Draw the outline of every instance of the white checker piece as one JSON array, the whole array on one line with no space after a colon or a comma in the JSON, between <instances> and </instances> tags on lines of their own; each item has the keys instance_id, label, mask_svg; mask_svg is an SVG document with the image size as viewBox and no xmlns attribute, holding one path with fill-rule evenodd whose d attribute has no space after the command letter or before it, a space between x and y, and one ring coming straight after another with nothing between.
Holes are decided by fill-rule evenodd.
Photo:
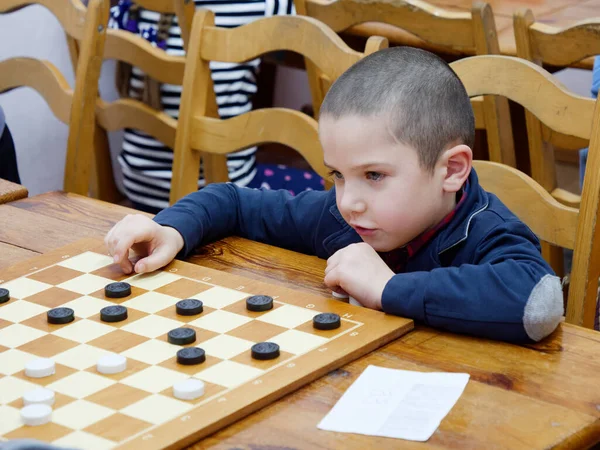
<instances>
[{"instance_id":1,"label":"white checker piece","mask_svg":"<svg viewBox=\"0 0 600 450\"><path fill-rule=\"evenodd\" d=\"M241 353L250 349L255 342L250 341L227 335L219 335L206 341L201 344L201 348L203 348L208 355L217 357L221 359L227 359L235 357Z\"/></svg>"},{"instance_id":2,"label":"white checker piece","mask_svg":"<svg viewBox=\"0 0 600 450\"><path fill-rule=\"evenodd\" d=\"M115 413L115 410L84 400L77 400L53 411L53 422L75 430L80 430L106 418ZM78 444L77 448L85 448Z\"/></svg>"},{"instance_id":3,"label":"white checker piece","mask_svg":"<svg viewBox=\"0 0 600 450\"><path fill-rule=\"evenodd\" d=\"M280 307L262 315L255 320L258 320L286 328L294 328L304 323L312 320L315 315L319 314L319 312L313 309L303 308L286 304Z\"/></svg>"},{"instance_id":4,"label":"white checker piece","mask_svg":"<svg viewBox=\"0 0 600 450\"><path fill-rule=\"evenodd\" d=\"M172 419L184 413L193 408L193 404L156 394L145 398L119 411L121 413L156 425Z\"/></svg>"},{"instance_id":5,"label":"white checker piece","mask_svg":"<svg viewBox=\"0 0 600 450\"><path fill-rule=\"evenodd\" d=\"M3 284L0 287L8 289L10 292L11 299L22 299L39 293L52 287L51 285L35 280L22 277Z\"/></svg>"},{"instance_id":6,"label":"white checker piece","mask_svg":"<svg viewBox=\"0 0 600 450\"><path fill-rule=\"evenodd\" d=\"M281 350L298 355L304 354L305 353L328 342L329 339L311 334L302 332L297 330L288 330L268 340L279 345Z\"/></svg>"},{"instance_id":7,"label":"white checker piece","mask_svg":"<svg viewBox=\"0 0 600 450\"><path fill-rule=\"evenodd\" d=\"M57 285L57 287L84 295L88 295L104 288L108 284L113 282L113 280L90 274L84 274Z\"/></svg>"},{"instance_id":8,"label":"white checker piece","mask_svg":"<svg viewBox=\"0 0 600 450\"><path fill-rule=\"evenodd\" d=\"M195 378L229 388L233 388L261 375L265 372L260 369L242 364L232 361L223 361L204 370L193 376Z\"/></svg>"},{"instance_id":9,"label":"white checker piece","mask_svg":"<svg viewBox=\"0 0 600 450\"><path fill-rule=\"evenodd\" d=\"M151 315L135 321L121 328L122 330L126 331L150 338L155 338L170 331L170 330L181 327L181 323L177 321L160 316Z\"/></svg>"},{"instance_id":10,"label":"white checker piece","mask_svg":"<svg viewBox=\"0 0 600 450\"><path fill-rule=\"evenodd\" d=\"M105 307L114 305L114 303L104 300L93 297L87 296L83 296L62 305L62 307L66 307L70 308L74 310L76 316L82 318L88 318L96 314L98 314L101 309Z\"/></svg>"},{"instance_id":11,"label":"white checker piece","mask_svg":"<svg viewBox=\"0 0 600 450\"><path fill-rule=\"evenodd\" d=\"M107 450L114 447L116 443L110 440L105 439L95 435L81 431L76 431L52 442L53 445L70 448L79 448L89 450Z\"/></svg>"},{"instance_id":12,"label":"white checker piece","mask_svg":"<svg viewBox=\"0 0 600 450\"><path fill-rule=\"evenodd\" d=\"M20 324L13 324L0 330L0 345L11 348L19 347L25 344L48 334L40 330Z\"/></svg>"},{"instance_id":13,"label":"white checker piece","mask_svg":"<svg viewBox=\"0 0 600 450\"><path fill-rule=\"evenodd\" d=\"M20 398L25 392L36 389L38 385L10 376L8 376L0 379L0 404L8 404Z\"/></svg>"},{"instance_id":14,"label":"white checker piece","mask_svg":"<svg viewBox=\"0 0 600 450\"><path fill-rule=\"evenodd\" d=\"M23 424L20 416L20 412L18 409L8 406L4 406L0 405L0 436L8 433L14 430L23 426Z\"/></svg>"},{"instance_id":15,"label":"white checker piece","mask_svg":"<svg viewBox=\"0 0 600 450\"><path fill-rule=\"evenodd\" d=\"M81 345L72 348L53 357L52 359L56 362L69 367L80 370L84 370L95 365L98 359L105 355L112 354L109 351L84 344L79 344Z\"/></svg>"},{"instance_id":16,"label":"white checker piece","mask_svg":"<svg viewBox=\"0 0 600 450\"><path fill-rule=\"evenodd\" d=\"M49 310L49 308L29 302L25 300L10 301L6 306L0 308L0 319L4 319L13 322L18 323L45 312Z\"/></svg>"},{"instance_id":17,"label":"white checker piece","mask_svg":"<svg viewBox=\"0 0 600 450\"><path fill-rule=\"evenodd\" d=\"M82 272L92 272L113 263L113 258L107 255L103 255L98 253L88 251L60 262L57 265Z\"/></svg>"},{"instance_id":18,"label":"white checker piece","mask_svg":"<svg viewBox=\"0 0 600 450\"><path fill-rule=\"evenodd\" d=\"M151 366L143 370L121 380L120 383L152 393L157 393L169 388L176 382L189 378L189 376L183 373L157 366Z\"/></svg>"},{"instance_id":19,"label":"white checker piece","mask_svg":"<svg viewBox=\"0 0 600 450\"><path fill-rule=\"evenodd\" d=\"M81 343L86 343L114 331L113 327L92 320L82 319L82 320L69 324L58 329L52 333L52 334Z\"/></svg>"},{"instance_id":20,"label":"white checker piece","mask_svg":"<svg viewBox=\"0 0 600 450\"><path fill-rule=\"evenodd\" d=\"M6 375L12 375L23 370L26 363L39 357L16 349L10 349L0 354L0 373Z\"/></svg>"},{"instance_id":21,"label":"white checker piece","mask_svg":"<svg viewBox=\"0 0 600 450\"><path fill-rule=\"evenodd\" d=\"M170 307L174 306L180 299L156 292L148 292L125 302L121 305L128 308L132 308L141 311L152 314Z\"/></svg>"},{"instance_id":22,"label":"white checker piece","mask_svg":"<svg viewBox=\"0 0 600 450\"><path fill-rule=\"evenodd\" d=\"M163 341L153 340L149 340L140 344L121 353L125 357L130 358L149 364L158 364L173 357L181 347Z\"/></svg>"},{"instance_id":23,"label":"white checker piece","mask_svg":"<svg viewBox=\"0 0 600 450\"><path fill-rule=\"evenodd\" d=\"M216 286L191 297L202 301L204 305L212 308L219 309L230 305L249 296L250 294L231 289Z\"/></svg>"},{"instance_id":24,"label":"white checker piece","mask_svg":"<svg viewBox=\"0 0 600 450\"><path fill-rule=\"evenodd\" d=\"M114 380L92 373L83 371L79 371L48 385L47 388L72 397L80 399L94 394L116 383Z\"/></svg>"},{"instance_id":25,"label":"white checker piece","mask_svg":"<svg viewBox=\"0 0 600 450\"><path fill-rule=\"evenodd\" d=\"M133 286L151 291L157 289L173 282L181 278L181 277L168 272L160 271L156 271L148 274L139 274L127 279L123 280Z\"/></svg>"},{"instance_id":26,"label":"white checker piece","mask_svg":"<svg viewBox=\"0 0 600 450\"><path fill-rule=\"evenodd\" d=\"M220 310L217 310L205 316L191 322L188 324L207 330L220 333L225 333L247 323L252 321L252 319L238 314Z\"/></svg>"}]
</instances>

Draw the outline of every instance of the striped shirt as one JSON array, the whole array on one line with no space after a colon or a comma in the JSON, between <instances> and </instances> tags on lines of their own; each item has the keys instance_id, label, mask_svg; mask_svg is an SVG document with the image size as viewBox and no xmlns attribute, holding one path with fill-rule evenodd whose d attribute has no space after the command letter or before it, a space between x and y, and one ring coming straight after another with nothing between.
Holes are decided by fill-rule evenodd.
<instances>
[{"instance_id":1,"label":"striped shirt","mask_svg":"<svg viewBox=\"0 0 600 450\"><path fill-rule=\"evenodd\" d=\"M157 140L141 131L125 129L123 147L118 159L123 173L125 193L131 201L153 208L162 209L168 207L172 173L173 151ZM236 64L210 61L210 68L220 117L225 119L250 111L252 107L252 98L257 91L256 79L258 74L260 58L240 64ZM293 0L250 0L246 1L224 0L195 0L196 7L204 7L215 12L215 26L231 28L243 25L263 17L295 14ZM229 180L244 187L256 176L256 146L248 149L228 155ZM182 88L177 85L161 84L161 98L164 111L177 120ZM183 43L176 17L174 20L166 44L166 53L173 55L184 55ZM139 16L139 24L140 34L152 27L156 29L160 14L142 9ZM142 70L133 67L130 88L130 96L139 99L144 83ZM198 187L205 186L201 168L199 176Z\"/></svg>"}]
</instances>

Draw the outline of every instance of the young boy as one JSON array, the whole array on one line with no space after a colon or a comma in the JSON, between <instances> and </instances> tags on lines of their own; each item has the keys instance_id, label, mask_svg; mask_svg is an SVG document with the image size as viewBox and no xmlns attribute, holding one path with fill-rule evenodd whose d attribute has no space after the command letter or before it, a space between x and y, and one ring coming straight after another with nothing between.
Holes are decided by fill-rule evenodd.
<instances>
[{"instance_id":1,"label":"young boy","mask_svg":"<svg viewBox=\"0 0 600 450\"><path fill-rule=\"evenodd\" d=\"M334 83L321 108L319 131L326 165L330 167L336 188L326 192L309 191L294 197L285 192L240 188L231 183L211 185L186 197L151 220L142 216L127 216L111 230L105 239L110 252L125 272L150 272L167 264L178 254L185 258L197 247L229 235L236 235L328 259L324 281L330 289L348 294L367 307L411 318L437 328L513 342L538 341L554 331L564 311L560 281L541 257L537 237L494 196L483 191L471 166L475 119L463 84L443 60L426 51L401 46L374 53L354 65ZM133 266L127 255L131 247L148 255Z\"/></svg>"}]
</instances>

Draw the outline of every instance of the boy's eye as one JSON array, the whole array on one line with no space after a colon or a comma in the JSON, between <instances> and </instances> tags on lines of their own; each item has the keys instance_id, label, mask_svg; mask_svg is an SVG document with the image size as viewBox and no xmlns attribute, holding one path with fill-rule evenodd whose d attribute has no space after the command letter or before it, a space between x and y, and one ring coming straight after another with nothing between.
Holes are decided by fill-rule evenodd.
<instances>
[{"instance_id":1,"label":"boy's eye","mask_svg":"<svg viewBox=\"0 0 600 450\"><path fill-rule=\"evenodd\" d=\"M337 179L341 179L343 178L342 174L338 171L334 170L332 170L329 172L329 176L332 178Z\"/></svg>"},{"instance_id":2,"label":"boy's eye","mask_svg":"<svg viewBox=\"0 0 600 450\"><path fill-rule=\"evenodd\" d=\"M380 181L385 176L382 174L383 173L370 171L366 174L368 179L374 181Z\"/></svg>"}]
</instances>

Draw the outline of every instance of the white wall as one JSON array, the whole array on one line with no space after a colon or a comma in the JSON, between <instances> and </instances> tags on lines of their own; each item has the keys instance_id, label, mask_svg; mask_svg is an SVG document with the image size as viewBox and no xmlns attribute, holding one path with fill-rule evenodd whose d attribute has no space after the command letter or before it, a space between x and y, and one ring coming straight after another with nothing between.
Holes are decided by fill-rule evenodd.
<instances>
[{"instance_id":1,"label":"white wall","mask_svg":"<svg viewBox=\"0 0 600 450\"><path fill-rule=\"evenodd\" d=\"M17 156L22 183L28 188L31 195L53 190L62 189L68 128L54 116L41 96L30 88L20 88L0 95L0 105L4 110L17 150ZM34 5L13 13L0 16L0 60L18 56L28 56L51 61L61 72L72 87L74 76L64 33L57 19L45 7ZM112 77L114 73L114 62L108 61L104 66L100 87L103 97L109 99L117 98ZM111 137L114 150L119 148L119 134Z\"/></svg>"}]
</instances>

